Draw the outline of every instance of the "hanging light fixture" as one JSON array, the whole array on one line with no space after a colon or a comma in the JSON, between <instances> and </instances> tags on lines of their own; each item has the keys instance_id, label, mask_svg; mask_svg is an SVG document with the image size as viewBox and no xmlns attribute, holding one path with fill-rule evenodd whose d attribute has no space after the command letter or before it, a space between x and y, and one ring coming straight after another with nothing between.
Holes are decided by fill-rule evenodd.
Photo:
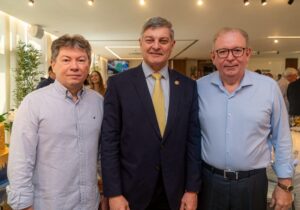
<instances>
[{"instance_id":1,"label":"hanging light fixture","mask_svg":"<svg viewBox=\"0 0 300 210\"><path fill-rule=\"evenodd\" d=\"M88 0L88 5L91 6L94 4L94 0Z\"/></svg>"},{"instance_id":2,"label":"hanging light fixture","mask_svg":"<svg viewBox=\"0 0 300 210\"><path fill-rule=\"evenodd\" d=\"M34 0L29 0L28 3L28 5L32 7L34 4Z\"/></svg>"},{"instance_id":3,"label":"hanging light fixture","mask_svg":"<svg viewBox=\"0 0 300 210\"><path fill-rule=\"evenodd\" d=\"M262 6L263 6L267 5L267 1L265 0L261 0L261 2Z\"/></svg>"},{"instance_id":4,"label":"hanging light fixture","mask_svg":"<svg viewBox=\"0 0 300 210\"><path fill-rule=\"evenodd\" d=\"M249 0L244 0L244 5L247 6L250 4Z\"/></svg>"}]
</instances>

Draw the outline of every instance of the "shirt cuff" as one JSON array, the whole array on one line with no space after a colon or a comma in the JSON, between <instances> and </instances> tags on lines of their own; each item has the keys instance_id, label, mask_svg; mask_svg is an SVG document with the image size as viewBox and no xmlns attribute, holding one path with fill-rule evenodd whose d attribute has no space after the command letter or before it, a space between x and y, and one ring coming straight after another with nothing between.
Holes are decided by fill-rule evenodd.
<instances>
[{"instance_id":1,"label":"shirt cuff","mask_svg":"<svg viewBox=\"0 0 300 210\"><path fill-rule=\"evenodd\" d=\"M294 174L294 167L292 163L280 164L279 164L275 162L273 166L273 170L274 170L278 178L292 178Z\"/></svg>"},{"instance_id":2,"label":"shirt cuff","mask_svg":"<svg viewBox=\"0 0 300 210\"><path fill-rule=\"evenodd\" d=\"M22 193L17 191L13 191L10 186L8 186L6 187L7 197L7 202L12 208L13 209L17 210L22 209L29 207L33 205L33 191L23 192Z\"/></svg>"}]
</instances>

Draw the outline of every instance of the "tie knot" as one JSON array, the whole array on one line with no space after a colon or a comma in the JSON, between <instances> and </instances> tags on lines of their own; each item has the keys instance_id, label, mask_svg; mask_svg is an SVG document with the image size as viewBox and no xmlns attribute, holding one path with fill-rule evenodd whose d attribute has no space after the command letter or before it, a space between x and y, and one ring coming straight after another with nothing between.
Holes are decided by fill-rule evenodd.
<instances>
[{"instance_id":1,"label":"tie knot","mask_svg":"<svg viewBox=\"0 0 300 210\"><path fill-rule=\"evenodd\" d=\"M152 73L152 77L156 80L160 80L162 76L160 73Z\"/></svg>"}]
</instances>

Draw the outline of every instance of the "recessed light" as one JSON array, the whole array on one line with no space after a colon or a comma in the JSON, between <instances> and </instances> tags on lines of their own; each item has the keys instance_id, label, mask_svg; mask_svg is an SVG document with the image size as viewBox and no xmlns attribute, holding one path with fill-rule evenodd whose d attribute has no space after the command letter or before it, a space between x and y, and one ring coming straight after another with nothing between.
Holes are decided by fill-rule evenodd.
<instances>
[{"instance_id":1,"label":"recessed light","mask_svg":"<svg viewBox=\"0 0 300 210\"><path fill-rule=\"evenodd\" d=\"M274 41L274 43L278 43L279 42L276 38Z\"/></svg>"},{"instance_id":2,"label":"recessed light","mask_svg":"<svg viewBox=\"0 0 300 210\"><path fill-rule=\"evenodd\" d=\"M143 6L145 5L145 0L140 0L139 3L142 7Z\"/></svg>"},{"instance_id":3,"label":"recessed light","mask_svg":"<svg viewBox=\"0 0 300 210\"><path fill-rule=\"evenodd\" d=\"M203 1L202 0L198 0L197 3L198 7L199 6L203 5Z\"/></svg>"},{"instance_id":4,"label":"recessed light","mask_svg":"<svg viewBox=\"0 0 300 210\"><path fill-rule=\"evenodd\" d=\"M94 0L88 0L88 4L89 6L93 6L94 2Z\"/></svg>"},{"instance_id":5,"label":"recessed light","mask_svg":"<svg viewBox=\"0 0 300 210\"><path fill-rule=\"evenodd\" d=\"M32 7L34 4L34 0L29 0L28 3L28 5Z\"/></svg>"}]
</instances>

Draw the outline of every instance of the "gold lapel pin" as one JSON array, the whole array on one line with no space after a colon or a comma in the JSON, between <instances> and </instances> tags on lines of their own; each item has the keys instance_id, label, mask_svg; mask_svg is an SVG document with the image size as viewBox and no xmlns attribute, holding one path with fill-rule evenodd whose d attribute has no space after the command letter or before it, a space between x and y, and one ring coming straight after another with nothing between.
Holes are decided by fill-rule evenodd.
<instances>
[{"instance_id":1,"label":"gold lapel pin","mask_svg":"<svg viewBox=\"0 0 300 210\"><path fill-rule=\"evenodd\" d=\"M175 80L174 83L175 85L179 85L181 83L177 80Z\"/></svg>"}]
</instances>

